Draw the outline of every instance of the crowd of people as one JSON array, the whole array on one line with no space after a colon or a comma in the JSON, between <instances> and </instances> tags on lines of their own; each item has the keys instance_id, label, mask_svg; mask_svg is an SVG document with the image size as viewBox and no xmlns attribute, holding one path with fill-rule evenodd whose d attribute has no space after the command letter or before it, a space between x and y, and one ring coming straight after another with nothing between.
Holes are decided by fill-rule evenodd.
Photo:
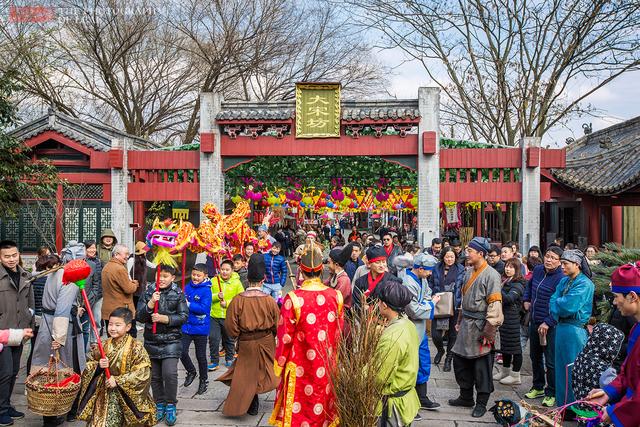
<instances>
[{"instance_id":1,"label":"crowd of people","mask_svg":"<svg viewBox=\"0 0 640 427\"><path fill-rule=\"evenodd\" d=\"M535 245L522 255L516 242L497 245L482 237L475 237L464 245L458 239L434 238L426 249L416 245L414 230L408 223L399 230L379 226L376 234L359 231L356 225L327 223L319 229L300 229L258 230L264 245L246 243L241 254L221 261L215 270L212 262L193 264L184 290L176 282L176 271L172 266L152 264L142 241L136 244L133 254L107 229L99 242L71 242L57 255L43 247L31 274L19 266L20 254L14 241L0 241L0 427L25 416L10 404L25 341L32 340L27 369L30 373L48 365L51 354L83 376L81 391L67 416L43 417L43 425L52 426L78 418L90 425L173 425L177 423L178 361L186 368L185 388L198 379L197 395L207 392L211 373L218 370L223 360L227 370L214 378L230 386L222 411L230 417L259 413L259 394L277 389L269 423L280 426L317 426L338 424L338 412L329 372L337 344L347 335L354 314L377 306L383 330L378 350L382 362L378 380L384 391L378 414L380 426L406 426L421 418L419 410L438 410L440 404L427 395L432 364L453 372L460 394L447 404L470 408L472 417L484 417L495 382L510 386L522 384L521 371L528 344L533 376L527 399L539 399L546 408L589 401L603 405L602 425L639 425L640 344L635 346L640 329L634 326L640 319L640 263L619 267L611 278L615 307L612 325L591 325L594 288L590 271L598 248L588 247L586 253L557 241L543 251ZM91 331L85 303L75 286L63 286L61 266L74 259L85 259L92 269L85 287L91 309L102 328L106 357L101 356L96 345L99 338ZM157 271L158 285L147 281L150 270ZM144 325L144 340L137 340L137 323ZM429 336L433 339L437 354L430 355ZM193 342L197 365L189 354ZM290 261L297 263L297 276L293 274ZM293 290L284 294L289 279ZM576 414L565 410L565 420Z\"/></svg>"}]
</instances>

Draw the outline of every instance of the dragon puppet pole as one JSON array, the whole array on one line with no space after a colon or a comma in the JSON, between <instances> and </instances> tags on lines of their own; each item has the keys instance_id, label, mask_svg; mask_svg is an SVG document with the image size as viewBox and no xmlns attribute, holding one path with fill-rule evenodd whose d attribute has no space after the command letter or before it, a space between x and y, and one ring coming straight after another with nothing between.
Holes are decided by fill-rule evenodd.
<instances>
[{"instance_id":1,"label":"dragon puppet pole","mask_svg":"<svg viewBox=\"0 0 640 427\"><path fill-rule=\"evenodd\" d=\"M71 261L64 266L63 280L63 284L74 283L80 290L83 298L85 309L88 315L92 329L96 337L97 343L101 358L105 359L106 357L100 336L90 304L85 289L86 278L88 277L91 272L91 267L87 264L85 260L79 259ZM105 368L105 374L108 380L111 376L109 368Z\"/></svg>"},{"instance_id":2,"label":"dragon puppet pole","mask_svg":"<svg viewBox=\"0 0 640 427\"><path fill-rule=\"evenodd\" d=\"M220 262L218 257L217 256L213 258L214 263L214 267L216 271L216 277L218 285L219 291L220 292L222 292L222 289L220 279Z\"/></svg>"},{"instance_id":3,"label":"dragon puppet pole","mask_svg":"<svg viewBox=\"0 0 640 427\"><path fill-rule=\"evenodd\" d=\"M181 280L182 290L184 293L185 286L185 282L186 276L185 278L186 270L186 259L187 251L186 246L183 250L182 257L182 261Z\"/></svg>"},{"instance_id":4,"label":"dragon puppet pole","mask_svg":"<svg viewBox=\"0 0 640 427\"><path fill-rule=\"evenodd\" d=\"M156 277L155 288L155 292L159 292L160 290L159 284L160 276L160 265L159 263L156 267ZM152 329L152 333L156 335L157 329L157 322L153 322ZM159 305L159 301L156 301L154 307L154 314L157 314L158 312Z\"/></svg>"}]
</instances>

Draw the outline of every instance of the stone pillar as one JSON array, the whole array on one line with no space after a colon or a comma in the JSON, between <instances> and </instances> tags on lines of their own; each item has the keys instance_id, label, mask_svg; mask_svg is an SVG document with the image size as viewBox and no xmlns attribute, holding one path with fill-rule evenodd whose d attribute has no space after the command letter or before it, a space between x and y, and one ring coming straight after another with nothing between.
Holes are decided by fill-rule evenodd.
<instances>
[{"instance_id":1,"label":"stone pillar","mask_svg":"<svg viewBox=\"0 0 640 427\"><path fill-rule=\"evenodd\" d=\"M440 135L439 123L440 89L435 87L420 87L418 91L418 100L421 117L418 128L418 139L419 137L417 166L418 172L418 192L419 202L417 207L418 223L418 242L423 247L428 247L432 239L439 236L440 232L439 228L440 222L439 217L440 191L439 141ZM425 155L423 147L423 134L430 131L436 132L435 147L435 153Z\"/></svg>"},{"instance_id":2,"label":"stone pillar","mask_svg":"<svg viewBox=\"0 0 640 427\"><path fill-rule=\"evenodd\" d=\"M215 122L216 115L221 111L222 95L215 93L201 93L200 98L200 134L213 134L214 149L212 153L200 151L200 211L206 202L213 202L218 208L220 212L224 212L224 178L221 154L221 133L219 127Z\"/></svg>"},{"instance_id":3,"label":"stone pillar","mask_svg":"<svg viewBox=\"0 0 640 427\"><path fill-rule=\"evenodd\" d=\"M131 142L129 138L112 140L112 150L122 150L122 167L115 166L111 168L111 227L118 241L133 250L134 244L132 233L129 224L133 223L133 209L132 204L128 202L128 184L129 180L127 162L127 153L128 147L132 146Z\"/></svg>"},{"instance_id":4,"label":"stone pillar","mask_svg":"<svg viewBox=\"0 0 640 427\"><path fill-rule=\"evenodd\" d=\"M540 240L540 161L529 163L527 159L528 148L539 149L540 145L541 139L536 137L526 137L521 140L522 162L521 172L522 196L522 200L520 208L519 241L520 248L522 253L526 253L531 246L539 246Z\"/></svg>"}]
</instances>

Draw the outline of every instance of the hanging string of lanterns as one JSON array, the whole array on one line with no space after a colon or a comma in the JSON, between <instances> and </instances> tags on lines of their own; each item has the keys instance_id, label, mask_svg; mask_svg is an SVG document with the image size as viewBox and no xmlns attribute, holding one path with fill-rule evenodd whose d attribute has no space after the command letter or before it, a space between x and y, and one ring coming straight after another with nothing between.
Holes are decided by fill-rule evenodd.
<instances>
[{"instance_id":1,"label":"hanging string of lanterns","mask_svg":"<svg viewBox=\"0 0 640 427\"><path fill-rule=\"evenodd\" d=\"M249 185L244 193L235 195L231 197L232 202L237 204L244 200L252 201L259 207L273 207L294 208L316 212L363 212L400 211L414 212L418 204L418 199L412 188L404 188L391 190L378 188L351 188L339 185L335 186L331 189L305 188L282 188L268 189L253 185Z\"/></svg>"}]
</instances>

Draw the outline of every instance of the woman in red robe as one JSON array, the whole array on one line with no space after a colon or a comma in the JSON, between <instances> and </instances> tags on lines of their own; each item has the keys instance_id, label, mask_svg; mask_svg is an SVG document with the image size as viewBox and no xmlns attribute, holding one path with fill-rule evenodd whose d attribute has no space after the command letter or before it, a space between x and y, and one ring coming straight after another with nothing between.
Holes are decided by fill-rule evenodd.
<instances>
[{"instance_id":1,"label":"woman in red robe","mask_svg":"<svg viewBox=\"0 0 640 427\"><path fill-rule=\"evenodd\" d=\"M322 254L317 245L310 243L303 250L299 264L305 279L300 288L288 293L283 302L277 333L278 341L274 366L276 374L282 378L276 393L275 405L269 423L279 427L327 427L337 426L339 421L335 404L335 398L329 375L330 366L340 334L343 323L343 302L341 293L324 285L319 278L323 268Z\"/></svg>"}]
</instances>

